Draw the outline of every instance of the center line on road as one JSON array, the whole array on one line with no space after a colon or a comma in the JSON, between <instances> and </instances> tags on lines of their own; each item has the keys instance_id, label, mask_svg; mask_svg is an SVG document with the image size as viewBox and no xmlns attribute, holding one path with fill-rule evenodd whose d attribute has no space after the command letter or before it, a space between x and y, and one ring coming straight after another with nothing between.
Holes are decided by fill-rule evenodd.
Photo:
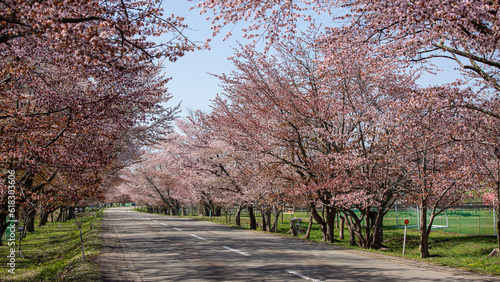
<instances>
[{"instance_id":1,"label":"center line on road","mask_svg":"<svg viewBox=\"0 0 500 282\"><path fill-rule=\"evenodd\" d=\"M312 281L317 282L321 282L321 280L314 279L303 275L297 272L290 270L286 270L287 273L295 275L303 279Z\"/></svg>"},{"instance_id":2,"label":"center line on road","mask_svg":"<svg viewBox=\"0 0 500 282\"><path fill-rule=\"evenodd\" d=\"M178 231L183 231L181 229L173 227L175 228L172 228Z\"/></svg>"},{"instance_id":3,"label":"center line on road","mask_svg":"<svg viewBox=\"0 0 500 282\"><path fill-rule=\"evenodd\" d=\"M206 239L201 237L194 234L189 234L192 236L201 240L206 240Z\"/></svg>"},{"instance_id":4,"label":"center line on road","mask_svg":"<svg viewBox=\"0 0 500 282\"><path fill-rule=\"evenodd\" d=\"M232 251L244 256L250 256L250 254L234 249L231 248L227 246L221 246L224 248L230 251Z\"/></svg>"}]
</instances>

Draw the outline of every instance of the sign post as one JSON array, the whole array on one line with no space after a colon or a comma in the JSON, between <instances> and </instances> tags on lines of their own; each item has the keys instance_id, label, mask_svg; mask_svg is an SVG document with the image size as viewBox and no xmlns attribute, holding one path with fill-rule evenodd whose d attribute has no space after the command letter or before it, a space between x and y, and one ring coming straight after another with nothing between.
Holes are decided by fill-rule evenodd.
<instances>
[{"instance_id":1,"label":"sign post","mask_svg":"<svg viewBox=\"0 0 500 282\"><path fill-rule=\"evenodd\" d=\"M83 260L85 261L84 245L83 243L82 232L81 228L82 224L82 222L80 221L76 221L76 225L78 226L80 232L80 236L82 248L82 252Z\"/></svg>"},{"instance_id":2,"label":"sign post","mask_svg":"<svg viewBox=\"0 0 500 282\"><path fill-rule=\"evenodd\" d=\"M404 236L403 249L402 254L404 257L405 251L406 240L407 228L408 223L409 225L409 220L407 219L405 220L404 221L405 227L404 232Z\"/></svg>"}]
</instances>

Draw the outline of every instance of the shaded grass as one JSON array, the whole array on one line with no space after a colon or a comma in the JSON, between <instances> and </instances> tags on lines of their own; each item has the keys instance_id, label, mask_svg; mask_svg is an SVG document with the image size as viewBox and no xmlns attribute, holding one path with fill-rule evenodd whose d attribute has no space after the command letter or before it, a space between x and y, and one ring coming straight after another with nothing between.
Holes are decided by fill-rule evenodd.
<instances>
[{"instance_id":1,"label":"shaded grass","mask_svg":"<svg viewBox=\"0 0 500 282\"><path fill-rule=\"evenodd\" d=\"M102 241L99 235L102 228L102 216L98 214L97 218L95 218L95 212L90 213L85 213L82 218L78 217L78 220L82 222L82 233L86 260L84 261L82 255L82 249L80 239L80 234L75 219L62 223L55 222L53 223L49 222L44 226L36 228L35 232L27 234L26 238L22 240L22 248L25 258L21 258L18 248L18 241L16 241L16 265L15 274L7 272L10 268L6 263L2 263L0 270L0 281L100 281L100 274L96 259L100 252ZM10 253L10 246L0 246L0 257L6 258Z\"/></svg>"},{"instance_id":2,"label":"shaded grass","mask_svg":"<svg viewBox=\"0 0 500 282\"><path fill-rule=\"evenodd\" d=\"M496 246L496 236L475 236L438 231L432 231L429 240L431 258L424 259L420 259L419 244L420 233L416 230L408 230L407 234L405 254L404 257L433 264L452 267L479 273L490 275L500 276L500 258L488 257L488 255ZM365 251L399 257L402 257L404 229L390 228L384 228L384 240L383 244L387 246L389 250L368 250L355 246L349 246L349 235L346 227L345 229L345 238L334 243L334 245L357 250ZM285 236L290 236L289 232L289 222L292 217L302 218L301 228L306 229L309 222L309 217L307 213L296 213L294 214L285 214L279 218L278 233ZM185 216L198 220L202 220L235 226L234 223L234 215L230 219L224 215L219 217L215 217ZM323 239L320 228L317 223L313 223L309 240L319 242ZM243 213L241 220L241 228L249 229L249 217ZM339 236L339 229L336 225L335 234L337 240ZM145 211L138 209L134 209L138 211ZM260 218L256 215L258 222ZM300 233L299 237L304 235Z\"/></svg>"}]
</instances>

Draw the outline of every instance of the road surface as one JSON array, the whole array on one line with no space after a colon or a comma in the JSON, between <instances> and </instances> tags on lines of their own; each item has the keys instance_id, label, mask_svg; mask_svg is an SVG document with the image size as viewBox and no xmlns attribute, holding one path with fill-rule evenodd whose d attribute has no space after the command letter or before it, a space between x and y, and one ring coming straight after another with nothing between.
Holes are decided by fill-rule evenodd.
<instances>
[{"instance_id":1,"label":"road surface","mask_svg":"<svg viewBox=\"0 0 500 282\"><path fill-rule=\"evenodd\" d=\"M104 242L100 262L103 281L500 281L492 277L478 275L445 267L433 266L418 262L339 248L261 232L240 229L208 222L129 211L130 207L105 209L102 235Z\"/></svg>"}]
</instances>

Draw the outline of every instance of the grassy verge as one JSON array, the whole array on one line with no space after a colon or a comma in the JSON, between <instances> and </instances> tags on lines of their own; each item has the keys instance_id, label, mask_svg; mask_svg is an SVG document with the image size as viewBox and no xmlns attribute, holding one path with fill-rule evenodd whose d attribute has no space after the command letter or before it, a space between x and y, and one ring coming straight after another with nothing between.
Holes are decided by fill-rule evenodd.
<instances>
[{"instance_id":1,"label":"grassy verge","mask_svg":"<svg viewBox=\"0 0 500 282\"><path fill-rule=\"evenodd\" d=\"M21 258L18 248L18 240L16 245L15 274L9 273L6 259L10 252L11 247L5 246L0 246L0 255L2 263L0 270L0 281L100 281L100 274L96 259L100 252L102 241L99 236L102 226L102 219L99 213L95 219L95 212L90 213L85 213L82 218L78 217L78 220L82 222L82 234L84 243L85 255L85 262L82 257L82 249L80 239L80 234L75 219L62 223L55 222L46 224L46 226L36 228L35 232L27 234L26 238L22 240L22 248L25 258Z\"/></svg>"},{"instance_id":2,"label":"grassy verge","mask_svg":"<svg viewBox=\"0 0 500 282\"><path fill-rule=\"evenodd\" d=\"M487 256L496 246L496 237L492 236L474 236L438 231L433 231L430 236L430 253L432 257L427 259L421 259L418 248L419 244L419 232L414 230L407 230L407 236L405 254L405 258L428 262L428 263L452 267L489 275L500 276L500 258L491 258ZM357 247L353 247L349 245L349 235L346 227L345 229L345 239L337 241L333 244L335 245L347 248L400 257L402 256L404 229L388 228L384 229L384 245L390 248L387 250L367 250ZM309 221L309 216L305 213L296 213L292 215L286 214L279 218L279 228L278 233L285 236L291 236L288 234L290 218L295 217L302 218L301 228L306 229ZM194 219L209 221L224 224L234 225L234 217L229 218L224 215L219 217L209 217L187 216ZM314 222L310 236L310 240L320 242L322 237L319 225ZM242 228L249 229L249 219L246 215L241 217ZM337 239L340 231L337 227L336 232Z\"/></svg>"}]
</instances>

